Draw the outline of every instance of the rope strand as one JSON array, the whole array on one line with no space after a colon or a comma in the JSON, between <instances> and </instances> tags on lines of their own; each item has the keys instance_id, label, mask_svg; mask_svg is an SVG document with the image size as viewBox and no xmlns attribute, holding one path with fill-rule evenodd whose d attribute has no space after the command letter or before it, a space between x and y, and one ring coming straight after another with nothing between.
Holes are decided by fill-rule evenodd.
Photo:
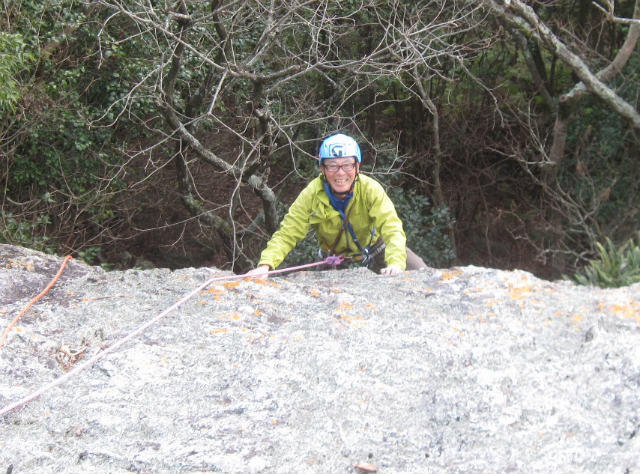
<instances>
[{"instance_id":1,"label":"rope strand","mask_svg":"<svg viewBox=\"0 0 640 474\"><path fill-rule=\"evenodd\" d=\"M54 277L41 293L31 300L15 318L11 322L5 330L0 338L0 349L3 345L8 336L8 335L11 330L28 310L31 306L41 299L55 284L62 274L68 262L72 258L71 254L65 257L65 258L58 271Z\"/></svg>"},{"instance_id":2,"label":"rope strand","mask_svg":"<svg viewBox=\"0 0 640 474\"><path fill-rule=\"evenodd\" d=\"M84 362L78 365L53 381L21 399L0 409L0 417L36 399L49 390L64 383L82 371L90 367L110 353L113 352L130 340L138 336L151 326L159 321L172 311L180 306L199 292L210 285L215 282L239 279L253 279L253 277L247 277L247 275L225 275L211 278L190 292L171 306L126 336L118 340L110 346L95 354ZM304 269L327 264L335 267L342 262L343 256L328 256L324 261L321 261L267 272L266 275L271 274L276 274Z\"/></svg>"}]
</instances>

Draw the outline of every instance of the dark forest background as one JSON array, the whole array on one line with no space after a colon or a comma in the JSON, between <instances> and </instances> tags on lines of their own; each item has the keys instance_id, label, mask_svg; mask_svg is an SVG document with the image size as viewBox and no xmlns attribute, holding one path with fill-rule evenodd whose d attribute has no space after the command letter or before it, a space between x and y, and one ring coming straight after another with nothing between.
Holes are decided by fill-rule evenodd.
<instances>
[{"instance_id":1,"label":"dark forest background","mask_svg":"<svg viewBox=\"0 0 640 474\"><path fill-rule=\"evenodd\" d=\"M598 242L622 243L640 230L640 113L639 2L597 3L588 0L512 1L492 0L449 1L161 0L19 0L3 2L0 31L0 241L78 257L115 269L149 265L175 267L210 265L242 272L251 267L295 195L318 171L314 157L321 138L338 130L353 135L362 145L364 170L384 183L403 218L410 246L434 267L467 264L528 270L545 279L573 273L597 254ZM289 260L312 260L313 242L304 242Z\"/></svg>"}]
</instances>

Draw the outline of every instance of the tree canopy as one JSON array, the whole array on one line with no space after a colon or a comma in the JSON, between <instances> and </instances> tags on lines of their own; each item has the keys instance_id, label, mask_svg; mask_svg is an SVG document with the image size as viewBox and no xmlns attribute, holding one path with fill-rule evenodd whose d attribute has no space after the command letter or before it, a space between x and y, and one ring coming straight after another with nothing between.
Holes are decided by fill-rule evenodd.
<instances>
[{"instance_id":1,"label":"tree canopy","mask_svg":"<svg viewBox=\"0 0 640 474\"><path fill-rule=\"evenodd\" d=\"M365 170L384 183L402 216L411 246L433 265L474 264L526 269L551 279L576 270L598 251L599 241L624 242L640 228L640 171L637 166L640 117L638 110L640 2L543 1L497 0L444 1L214 0L205 1L67 0L22 0L4 6L0 39L0 152L3 158L0 203L0 241L84 256L89 261L125 267L151 263L171 267L208 264L243 271L250 267L294 196L317 170L314 158L320 138L339 130L350 134L362 143ZM312 258L303 244L294 258Z\"/></svg>"}]
</instances>

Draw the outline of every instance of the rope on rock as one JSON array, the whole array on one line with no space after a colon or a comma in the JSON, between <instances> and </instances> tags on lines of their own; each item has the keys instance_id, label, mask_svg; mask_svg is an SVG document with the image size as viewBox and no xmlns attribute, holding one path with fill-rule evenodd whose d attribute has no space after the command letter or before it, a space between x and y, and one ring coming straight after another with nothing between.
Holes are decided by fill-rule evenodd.
<instances>
[{"instance_id":1,"label":"rope on rock","mask_svg":"<svg viewBox=\"0 0 640 474\"><path fill-rule=\"evenodd\" d=\"M5 330L0 338L0 347L1 349L9 334L11 330L28 310L31 306L41 299L55 284L62 274L68 262L72 257L71 255L67 255L64 260L55 276L45 288L42 292L32 299L25 307L11 322Z\"/></svg>"},{"instance_id":2,"label":"rope on rock","mask_svg":"<svg viewBox=\"0 0 640 474\"><path fill-rule=\"evenodd\" d=\"M181 305L214 282L239 279L255 279L255 277L248 277L245 275L224 275L209 279L190 292L168 308L137 329L126 336L118 340L113 344L98 352L81 364L75 365L73 369L25 397L0 409L0 417L36 399L49 390L64 383L82 371L90 367L110 353L121 347L127 342L143 333L147 329L159 321L172 311ZM269 271L264 275L276 274L293 271L296 271L323 265L337 266L343 261L343 257L332 255L321 261L311 263L282 269Z\"/></svg>"}]
</instances>

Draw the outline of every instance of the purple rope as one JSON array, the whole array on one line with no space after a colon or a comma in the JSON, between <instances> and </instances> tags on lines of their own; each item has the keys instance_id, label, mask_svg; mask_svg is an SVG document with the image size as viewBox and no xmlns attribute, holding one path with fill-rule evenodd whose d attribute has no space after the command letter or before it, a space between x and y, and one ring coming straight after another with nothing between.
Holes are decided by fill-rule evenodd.
<instances>
[{"instance_id":1,"label":"purple rope","mask_svg":"<svg viewBox=\"0 0 640 474\"><path fill-rule=\"evenodd\" d=\"M327 264L331 265L335 268L336 267L344 261L344 257L340 255L331 255L326 258L324 262Z\"/></svg>"}]
</instances>

